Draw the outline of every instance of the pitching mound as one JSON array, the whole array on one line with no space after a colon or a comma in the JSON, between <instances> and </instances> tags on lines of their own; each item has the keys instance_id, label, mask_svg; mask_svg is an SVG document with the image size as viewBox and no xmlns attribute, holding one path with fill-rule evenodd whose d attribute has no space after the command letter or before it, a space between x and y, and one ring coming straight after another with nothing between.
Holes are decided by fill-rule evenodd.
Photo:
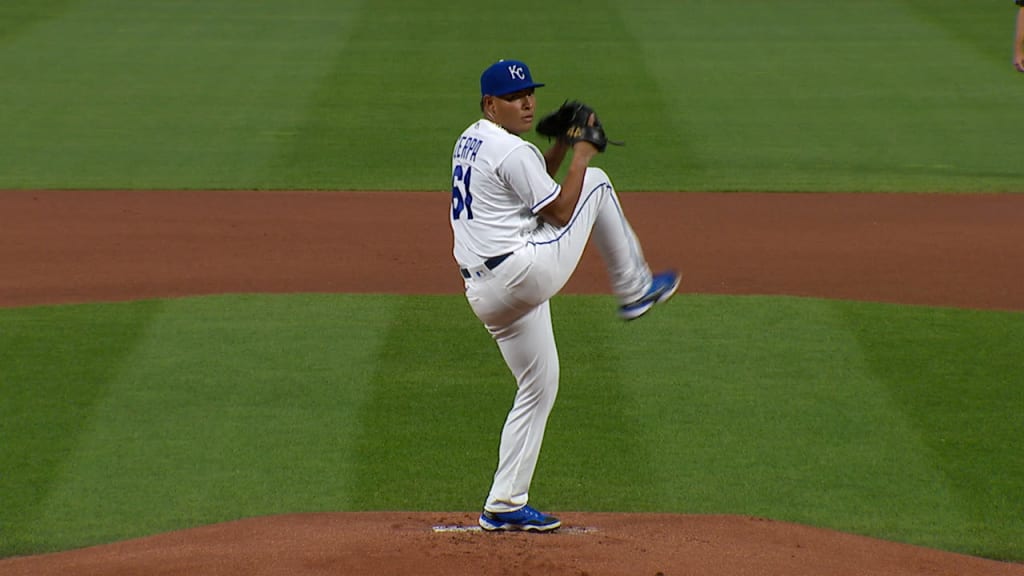
<instances>
[{"instance_id":1,"label":"pitching mound","mask_svg":"<svg viewBox=\"0 0 1024 576\"><path fill-rule=\"evenodd\" d=\"M68 552L0 561L0 574L9 575L226 575L412 574L437 576L520 574L571 575L648 575L699 574L704 576L773 575L801 576L844 575L1024 575L1024 566L998 562L792 524L745 517L619 514L562 514L565 527L553 534L484 533L475 527L475 515L463 513L322 513L249 519Z\"/></svg>"}]
</instances>

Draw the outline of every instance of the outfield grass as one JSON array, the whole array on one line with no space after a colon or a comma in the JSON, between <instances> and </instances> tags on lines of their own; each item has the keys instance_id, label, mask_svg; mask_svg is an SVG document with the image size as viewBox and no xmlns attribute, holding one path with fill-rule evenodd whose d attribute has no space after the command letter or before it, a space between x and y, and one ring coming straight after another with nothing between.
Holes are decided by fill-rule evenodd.
<instances>
[{"instance_id":1,"label":"outfield grass","mask_svg":"<svg viewBox=\"0 0 1024 576\"><path fill-rule=\"evenodd\" d=\"M256 515L325 510L472 510L479 507L489 485L500 427L514 388L495 347L460 295L446 296L244 296L0 310L0 427L0 507L4 512L0 556L63 549ZM532 493L540 505L557 510L753 514L1002 559L1024 560L1019 536L1024 524L1014 504L1024 488L1024 461L1019 452L1021 383L1016 354L1024 335L1024 315L788 298L683 296L643 321L623 325L608 297L565 296L554 302L564 378Z\"/></svg>"},{"instance_id":2,"label":"outfield grass","mask_svg":"<svg viewBox=\"0 0 1024 576\"><path fill-rule=\"evenodd\" d=\"M456 135L477 116L478 74L488 63L505 56L526 59L547 87L540 91L542 109L553 108L569 97L583 97L598 108L611 134L628 142L600 158L621 190L1022 191L1024 172L1017 154L1021 128L1007 104L1021 99L1024 79L1010 67L1013 8L959 0L868 0L835 4L803 0L767 2L646 0L560 4L528 0L509 8L458 0L439 5L408 0L352 1L322 0L216 1L43 0L0 6L0 134L0 188L98 188L445 189L450 176L445 157Z\"/></svg>"}]
</instances>

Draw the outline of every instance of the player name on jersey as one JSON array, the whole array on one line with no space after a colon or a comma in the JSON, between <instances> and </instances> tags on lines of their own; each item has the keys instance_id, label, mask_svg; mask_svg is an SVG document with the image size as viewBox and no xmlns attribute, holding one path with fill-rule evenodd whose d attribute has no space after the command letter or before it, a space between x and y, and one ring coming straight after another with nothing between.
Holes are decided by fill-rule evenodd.
<instances>
[{"instance_id":1,"label":"player name on jersey","mask_svg":"<svg viewBox=\"0 0 1024 576\"><path fill-rule=\"evenodd\" d=\"M456 146L453 157L454 159L475 161L477 155L483 143L483 140L466 136L462 136Z\"/></svg>"}]
</instances>

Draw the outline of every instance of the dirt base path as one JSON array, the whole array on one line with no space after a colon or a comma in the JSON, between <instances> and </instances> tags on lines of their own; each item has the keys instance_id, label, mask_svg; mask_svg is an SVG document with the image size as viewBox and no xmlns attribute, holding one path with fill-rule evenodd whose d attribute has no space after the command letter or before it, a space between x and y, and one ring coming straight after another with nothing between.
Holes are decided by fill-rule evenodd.
<instances>
[{"instance_id":1,"label":"dirt base path","mask_svg":"<svg viewBox=\"0 0 1024 576\"><path fill-rule=\"evenodd\" d=\"M449 199L446 193L0 192L0 307L239 292L460 293L463 285L450 256L450 232L445 222ZM250 519L56 554L0 560L0 575L218 574L223 575L411 574L728 575L1024 575L1024 565L1003 563L762 519L719 516L565 513L566 529L551 535L485 534L472 529L476 518L470 513L325 513ZM653 266L683 269L685 293L775 294L1024 311L1024 195L623 194L622 201ZM590 250L567 292L605 293L606 280L599 260Z\"/></svg>"},{"instance_id":2,"label":"dirt base path","mask_svg":"<svg viewBox=\"0 0 1024 576\"><path fill-rule=\"evenodd\" d=\"M450 198L444 193L0 192L0 306L146 298L229 292L331 292L460 293L462 281L451 258L451 233L445 221ZM676 266L684 272L684 292L731 294L782 294L947 306L1024 310L1024 195L730 194L623 194L621 200L653 267ZM568 292L607 292L607 282L595 250L588 250Z\"/></svg>"}]
</instances>

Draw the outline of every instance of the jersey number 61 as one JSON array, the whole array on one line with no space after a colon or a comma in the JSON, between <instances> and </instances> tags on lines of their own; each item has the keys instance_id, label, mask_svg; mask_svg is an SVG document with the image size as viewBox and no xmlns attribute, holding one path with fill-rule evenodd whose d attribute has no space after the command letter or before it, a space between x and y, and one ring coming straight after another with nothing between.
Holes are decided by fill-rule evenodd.
<instances>
[{"instance_id":1,"label":"jersey number 61","mask_svg":"<svg viewBox=\"0 0 1024 576\"><path fill-rule=\"evenodd\" d=\"M473 199L470 190L472 167L459 164L454 169L452 181L452 220L458 220L461 216L462 212L465 211L468 220L473 220L472 203Z\"/></svg>"}]
</instances>

